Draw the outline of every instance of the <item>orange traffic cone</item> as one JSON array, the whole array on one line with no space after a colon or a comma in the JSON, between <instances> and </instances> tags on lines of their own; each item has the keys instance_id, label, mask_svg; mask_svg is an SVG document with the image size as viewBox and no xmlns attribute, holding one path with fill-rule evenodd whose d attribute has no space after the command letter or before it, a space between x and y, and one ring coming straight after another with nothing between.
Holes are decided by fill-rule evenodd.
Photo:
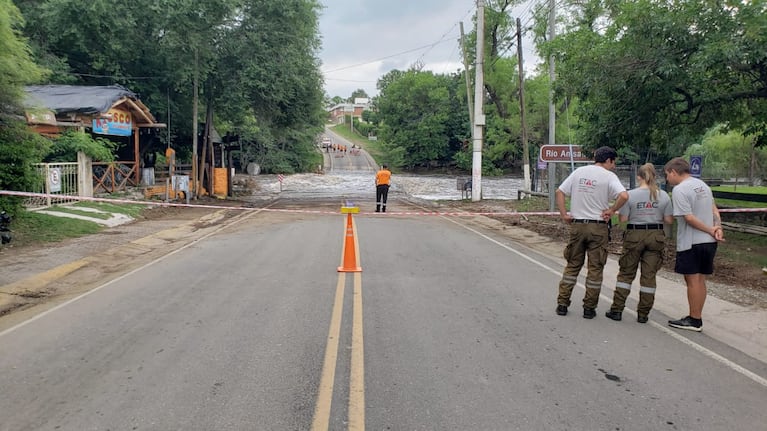
<instances>
[{"instance_id":1,"label":"orange traffic cone","mask_svg":"<svg viewBox=\"0 0 767 431\"><path fill-rule=\"evenodd\" d=\"M362 268L358 264L356 250L356 242L351 212L347 214L347 218L345 238L343 249L343 266L338 267L338 272L361 272Z\"/></svg>"}]
</instances>

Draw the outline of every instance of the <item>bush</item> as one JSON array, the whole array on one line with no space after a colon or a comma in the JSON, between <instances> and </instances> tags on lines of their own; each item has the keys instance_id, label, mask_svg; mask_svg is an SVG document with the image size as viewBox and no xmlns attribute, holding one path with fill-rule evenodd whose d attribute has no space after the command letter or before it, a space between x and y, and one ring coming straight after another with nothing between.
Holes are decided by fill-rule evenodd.
<instances>
[{"instance_id":1,"label":"bush","mask_svg":"<svg viewBox=\"0 0 767 431\"><path fill-rule=\"evenodd\" d=\"M28 191L39 179L33 164L40 162L48 151L51 144L48 140L30 130L25 123L17 121L4 121L0 120L0 189L12 191ZM0 196L0 210L4 210L13 215L17 214L21 208L22 199L14 196Z\"/></svg>"},{"instance_id":2,"label":"bush","mask_svg":"<svg viewBox=\"0 0 767 431\"><path fill-rule=\"evenodd\" d=\"M45 162L71 162L77 160L77 153L81 152L90 157L95 161L110 162L115 160L114 153L119 144L102 138L94 138L86 133L74 130L69 130L54 140L51 152L45 158Z\"/></svg>"}]
</instances>

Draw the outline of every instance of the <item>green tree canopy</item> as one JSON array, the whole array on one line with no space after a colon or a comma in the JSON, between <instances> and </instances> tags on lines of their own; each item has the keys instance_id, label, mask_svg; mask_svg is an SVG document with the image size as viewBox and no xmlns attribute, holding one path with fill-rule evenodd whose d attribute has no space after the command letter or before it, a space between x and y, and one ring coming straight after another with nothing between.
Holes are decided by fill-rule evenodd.
<instances>
[{"instance_id":1,"label":"green tree canopy","mask_svg":"<svg viewBox=\"0 0 767 431\"><path fill-rule=\"evenodd\" d=\"M57 67L56 79L69 80L73 77L81 84L121 84L138 93L157 118L170 118L173 146L191 148L193 123L204 121L206 111L211 110L213 121L221 133L231 132L254 140L242 142L250 159L261 158L264 170L277 169L288 172L309 166L311 143L324 122L322 83L317 55L319 44L317 17L321 7L317 0L214 0L202 2L193 0L137 0L126 3L95 0L84 3L73 0L20 1L20 8L33 24L26 33L34 43L41 59ZM200 83L200 118L192 119L194 82Z\"/></svg>"},{"instance_id":2,"label":"green tree canopy","mask_svg":"<svg viewBox=\"0 0 767 431\"><path fill-rule=\"evenodd\" d=\"M19 108L23 95L23 85L34 82L42 77L43 71L32 60L31 51L21 33L24 21L19 9L15 6L11 0L0 0L0 115L4 117L13 113L19 113Z\"/></svg>"},{"instance_id":3,"label":"green tree canopy","mask_svg":"<svg viewBox=\"0 0 767 431\"><path fill-rule=\"evenodd\" d=\"M767 49L767 3L762 1L744 2L739 0L663 1L642 0L631 2L601 0L565 1L567 13L563 17L564 32L546 46L542 54L554 53L556 57L558 94L562 97L577 97L580 101L578 112L580 128L579 139L591 147L606 145L625 147L650 159L655 154L677 155L708 129L719 122L758 136L762 142L767 121Z\"/></svg>"},{"instance_id":4,"label":"green tree canopy","mask_svg":"<svg viewBox=\"0 0 767 431\"><path fill-rule=\"evenodd\" d=\"M392 157L390 164L409 168L428 166L433 163L448 163L455 149L461 145L455 130L462 125L461 115L465 112L460 106L460 100L457 96L459 76L436 75L432 72L411 70L403 73L391 72L388 77L394 79L388 80L378 96L377 101L381 124L379 135Z\"/></svg>"}]
</instances>

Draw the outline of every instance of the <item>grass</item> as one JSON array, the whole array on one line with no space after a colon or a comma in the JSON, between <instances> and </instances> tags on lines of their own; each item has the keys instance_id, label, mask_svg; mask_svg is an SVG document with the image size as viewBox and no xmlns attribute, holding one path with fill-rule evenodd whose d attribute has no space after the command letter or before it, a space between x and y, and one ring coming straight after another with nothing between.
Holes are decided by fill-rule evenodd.
<instances>
[{"instance_id":1,"label":"grass","mask_svg":"<svg viewBox=\"0 0 767 431\"><path fill-rule=\"evenodd\" d=\"M719 245L718 252L730 259L759 267L767 267L767 237L728 230L725 235L726 241Z\"/></svg>"},{"instance_id":2,"label":"grass","mask_svg":"<svg viewBox=\"0 0 767 431\"><path fill-rule=\"evenodd\" d=\"M78 210L74 207L65 205L63 206L56 205L46 209L46 211L58 212L77 215L105 220L110 219L110 214L106 213L88 212L89 211Z\"/></svg>"},{"instance_id":3,"label":"grass","mask_svg":"<svg viewBox=\"0 0 767 431\"><path fill-rule=\"evenodd\" d=\"M99 232L102 228L99 224L90 221L54 216L28 211L23 211L12 220L11 227L13 238L12 245L25 245L39 243L58 242L68 238L74 238Z\"/></svg>"},{"instance_id":4,"label":"grass","mask_svg":"<svg viewBox=\"0 0 767 431\"><path fill-rule=\"evenodd\" d=\"M13 237L12 245L24 245L54 242L59 242L68 238L74 238L96 233L104 228L96 222L65 217L61 217L29 211L22 211L11 221L11 229ZM147 205L137 204L119 204L104 202L87 202L83 201L73 205L55 206L47 210L76 214L105 220L109 218L112 213L124 214L134 218L139 218ZM94 208L104 212L102 214L76 209L80 207Z\"/></svg>"},{"instance_id":5,"label":"grass","mask_svg":"<svg viewBox=\"0 0 767 431\"><path fill-rule=\"evenodd\" d=\"M767 187L763 186L747 186L721 185L719 186L713 186L711 190L715 191L728 192L767 195Z\"/></svg>"},{"instance_id":6,"label":"grass","mask_svg":"<svg viewBox=\"0 0 767 431\"><path fill-rule=\"evenodd\" d=\"M745 193L752 194L767 195L767 187L763 186L746 186L723 185L711 187L713 191L729 192L734 193ZM730 199L716 198L715 201L718 206L730 208L767 208L767 203L736 200Z\"/></svg>"},{"instance_id":7,"label":"grass","mask_svg":"<svg viewBox=\"0 0 767 431\"><path fill-rule=\"evenodd\" d=\"M735 200L718 198L715 198L715 202L718 208L767 208L767 203L761 202L755 202Z\"/></svg>"},{"instance_id":8,"label":"grass","mask_svg":"<svg viewBox=\"0 0 767 431\"><path fill-rule=\"evenodd\" d=\"M146 205L140 204L117 204L106 202L95 202L84 201L76 203L75 206L93 208L104 212L124 214L134 218L141 216L142 212L146 207Z\"/></svg>"},{"instance_id":9,"label":"grass","mask_svg":"<svg viewBox=\"0 0 767 431\"><path fill-rule=\"evenodd\" d=\"M356 133L352 133L348 126L342 124L330 127L333 132L362 147L366 151L376 160L384 160L386 157L382 145L379 141L372 141Z\"/></svg>"}]
</instances>

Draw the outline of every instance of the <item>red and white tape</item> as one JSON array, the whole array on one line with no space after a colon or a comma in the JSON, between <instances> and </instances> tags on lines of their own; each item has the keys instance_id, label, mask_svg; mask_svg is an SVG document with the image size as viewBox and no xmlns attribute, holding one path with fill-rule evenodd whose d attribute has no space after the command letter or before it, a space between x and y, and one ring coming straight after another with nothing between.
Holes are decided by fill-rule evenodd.
<instances>
[{"instance_id":1,"label":"red and white tape","mask_svg":"<svg viewBox=\"0 0 767 431\"><path fill-rule=\"evenodd\" d=\"M316 214L339 214L340 211L287 209L277 209L265 207L258 208L252 207L194 204L134 200L124 199L101 198L54 194L24 192L0 190L0 195L30 198L47 198L65 200L114 203L137 204L153 206L203 208L225 210L236 210L270 212ZM473 212L453 211L446 212L434 211L407 211L379 213L371 211L369 212L359 212L358 215L413 216L455 216L459 217L486 216L559 216L559 212L537 211L524 212L512 211L502 211L498 212L488 211ZM720 209L719 212L730 213L748 213L767 212L767 208L737 208L735 209Z\"/></svg>"}]
</instances>

